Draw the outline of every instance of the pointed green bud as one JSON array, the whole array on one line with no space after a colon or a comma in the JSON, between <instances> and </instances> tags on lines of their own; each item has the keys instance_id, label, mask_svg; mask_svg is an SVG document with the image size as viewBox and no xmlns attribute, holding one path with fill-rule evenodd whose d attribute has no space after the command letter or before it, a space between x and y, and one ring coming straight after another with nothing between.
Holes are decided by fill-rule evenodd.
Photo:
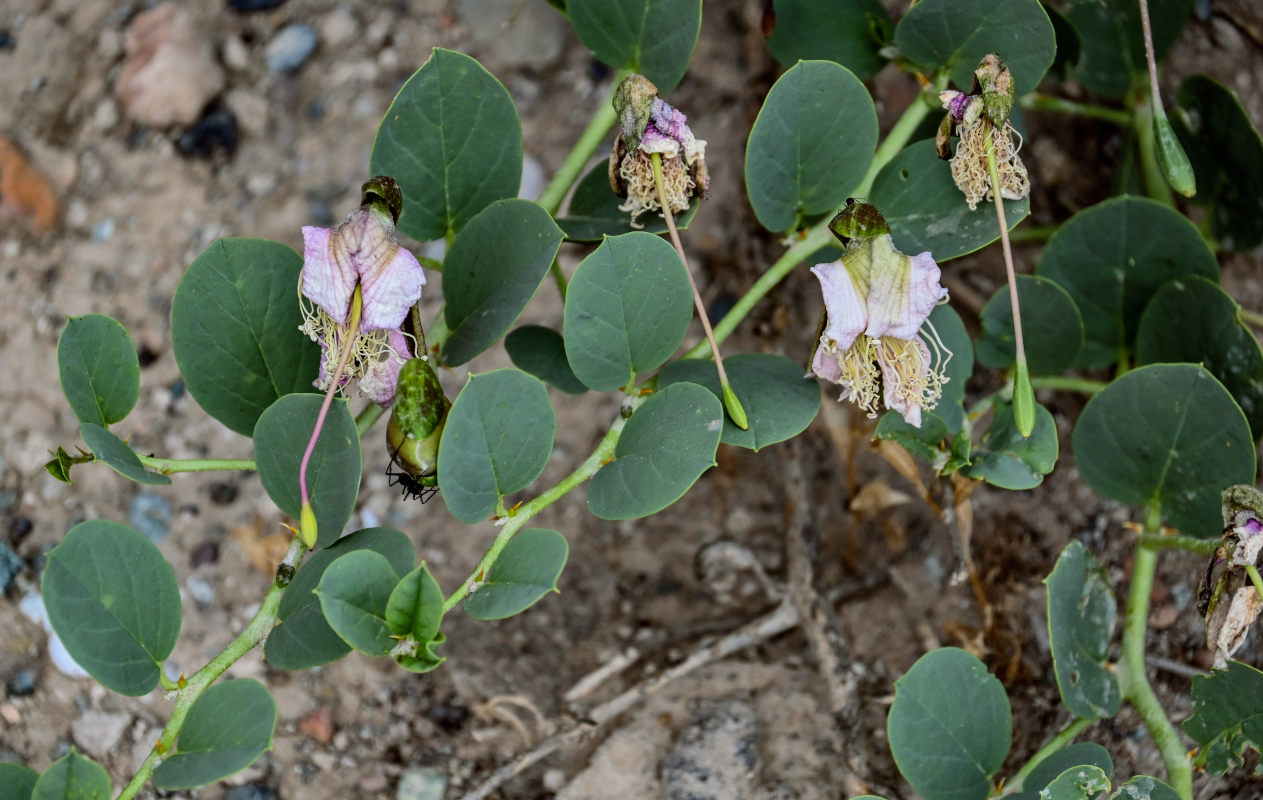
<instances>
[{"instance_id":1,"label":"pointed green bud","mask_svg":"<svg viewBox=\"0 0 1263 800\"><path fill-rule=\"evenodd\" d=\"M641 140L650 121L655 99L659 93L656 86L648 79L642 75L633 73L627 76L616 89L612 99L612 104L619 119L622 135L628 149L633 152L639 148Z\"/></svg>"},{"instance_id":2,"label":"pointed green bud","mask_svg":"<svg viewBox=\"0 0 1263 800\"><path fill-rule=\"evenodd\" d=\"M746 413L730 384L725 381L721 388L724 405L730 418L741 430L749 430L749 425L748 418Z\"/></svg>"},{"instance_id":3,"label":"pointed green bud","mask_svg":"<svg viewBox=\"0 0 1263 800\"><path fill-rule=\"evenodd\" d=\"M1167 117L1164 109L1159 107L1154 110L1153 124L1158 162L1169 185L1177 192L1186 197L1193 197L1196 193L1196 183L1193 168Z\"/></svg>"},{"instance_id":4,"label":"pointed green bud","mask_svg":"<svg viewBox=\"0 0 1263 800\"><path fill-rule=\"evenodd\" d=\"M311 548L315 547L318 536L318 529L316 517L310 503L304 503L301 508L300 513L300 524L298 534L299 538L307 548Z\"/></svg>"},{"instance_id":5,"label":"pointed green bud","mask_svg":"<svg viewBox=\"0 0 1263 800\"><path fill-rule=\"evenodd\" d=\"M394 461L414 478L433 476L437 469L438 448L447 411L450 407L435 370L428 358L419 357L408 360L402 367L396 388L395 401L387 430L387 443Z\"/></svg>"},{"instance_id":6,"label":"pointed green bud","mask_svg":"<svg viewBox=\"0 0 1263 800\"><path fill-rule=\"evenodd\" d=\"M1010 116L1015 100L1015 88L1011 73L1003 61L995 54L987 54L974 72L981 91L983 102L983 113L997 129L1002 128Z\"/></svg>"},{"instance_id":7,"label":"pointed green bud","mask_svg":"<svg viewBox=\"0 0 1263 800\"><path fill-rule=\"evenodd\" d=\"M1024 357L1017 361L1014 383L1013 396L1013 409L1015 422L1020 435L1024 438L1028 438L1032 435L1036 422L1036 406L1028 367Z\"/></svg>"},{"instance_id":8,"label":"pointed green bud","mask_svg":"<svg viewBox=\"0 0 1263 800\"><path fill-rule=\"evenodd\" d=\"M395 179L385 175L373 177L362 185L362 191L361 206L380 204L390 215L393 222L397 223L402 210L403 199L401 189Z\"/></svg>"},{"instance_id":9,"label":"pointed green bud","mask_svg":"<svg viewBox=\"0 0 1263 800\"><path fill-rule=\"evenodd\" d=\"M849 245L853 240L868 239L890 234L890 229L884 218L874 205L865 201L849 198L845 206L829 224L829 229L843 245Z\"/></svg>"}]
</instances>

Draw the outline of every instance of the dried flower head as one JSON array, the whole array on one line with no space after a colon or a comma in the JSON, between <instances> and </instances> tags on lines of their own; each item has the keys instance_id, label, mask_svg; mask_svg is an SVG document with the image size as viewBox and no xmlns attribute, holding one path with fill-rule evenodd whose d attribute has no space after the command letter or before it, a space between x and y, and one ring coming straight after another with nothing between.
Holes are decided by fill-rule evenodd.
<instances>
[{"instance_id":1,"label":"dried flower head","mask_svg":"<svg viewBox=\"0 0 1263 800\"><path fill-rule=\"evenodd\" d=\"M1206 620L1206 644L1213 652L1215 669L1227 667L1227 661L1244 643L1250 629L1263 609L1263 601L1249 574L1250 568L1257 569L1260 552L1263 545L1263 494L1250 485L1232 486L1222 493L1222 510L1224 522L1223 544L1216 549L1200 581L1198 592L1198 610Z\"/></svg>"},{"instance_id":2,"label":"dried flower head","mask_svg":"<svg viewBox=\"0 0 1263 800\"><path fill-rule=\"evenodd\" d=\"M659 98L655 85L641 75L633 74L624 79L615 92L613 104L620 121L620 130L611 153L609 168L610 183L615 193L627 199L620 209L631 213L633 226L642 213L659 210L661 206L653 175L652 154L659 154L668 205L674 214L687 210L694 196L707 196L709 178L704 156L706 142L695 138L688 126L685 115Z\"/></svg>"},{"instance_id":3,"label":"dried flower head","mask_svg":"<svg viewBox=\"0 0 1263 800\"><path fill-rule=\"evenodd\" d=\"M971 210L981 201L994 199L987 157L989 153L994 154L999 180L1000 194L1003 199L1018 200L1027 197L1030 192L1029 175L1019 156L1020 137L1009 121L1014 97L1014 88L1010 71L995 55L987 55L975 71L975 87L971 94L950 90L940 93L940 101L947 112L939 130L936 143L941 158L950 158L954 182L964 195ZM960 140L952 156L949 138L953 132L959 134ZM1013 144L1015 135L1019 140L1019 145Z\"/></svg>"}]
</instances>

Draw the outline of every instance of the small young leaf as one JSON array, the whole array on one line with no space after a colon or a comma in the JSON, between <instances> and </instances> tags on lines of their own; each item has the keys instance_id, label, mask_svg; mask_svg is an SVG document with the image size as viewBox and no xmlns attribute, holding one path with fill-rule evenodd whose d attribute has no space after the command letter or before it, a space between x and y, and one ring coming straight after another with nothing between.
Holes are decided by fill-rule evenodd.
<instances>
[{"instance_id":1,"label":"small young leaf","mask_svg":"<svg viewBox=\"0 0 1263 800\"><path fill-rule=\"evenodd\" d=\"M1166 521L1186 535L1215 538L1221 534L1221 492L1225 486L1254 483L1255 453L1249 425L1239 407L1222 385L1202 366L1187 364L1156 364L1135 369L1117 379L1089 401L1078 420L1072 438L1076 463L1085 481L1102 496L1137 507L1157 502Z\"/></svg>"},{"instance_id":2,"label":"small young leaf","mask_svg":"<svg viewBox=\"0 0 1263 800\"><path fill-rule=\"evenodd\" d=\"M1013 800L1028 800L1025 795L1030 794L1029 800L1038 800L1038 793L1061 774L1071 767L1086 765L1098 767L1109 778L1113 773L1113 763L1109 752L1101 745L1091 742L1078 742L1069 745L1051 755L1040 763L1029 773L1023 786L1023 793L1014 797Z\"/></svg>"},{"instance_id":3,"label":"small young leaf","mask_svg":"<svg viewBox=\"0 0 1263 800\"><path fill-rule=\"evenodd\" d=\"M422 644L432 641L438 633L442 617L443 591L424 563L405 576L391 592L386 607L385 620L390 633L397 637L406 637Z\"/></svg>"},{"instance_id":4,"label":"small young leaf","mask_svg":"<svg viewBox=\"0 0 1263 800\"><path fill-rule=\"evenodd\" d=\"M444 262L443 283L445 318L450 333L443 346L443 362L452 366L463 364L498 340L512 325L546 276L562 241L562 232L547 213L535 203L517 198L494 202L472 218L453 242Z\"/></svg>"},{"instance_id":5,"label":"small young leaf","mask_svg":"<svg viewBox=\"0 0 1263 800\"><path fill-rule=\"evenodd\" d=\"M1037 0L923 0L909 9L895 30L895 43L906 57L914 63L927 68L949 68L952 81L961 89L967 91L974 82L974 71L984 56L995 53L1008 65L1018 95L1034 91L1053 62L1057 43L1052 23Z\"/></svg>"},{"instance_id":6,"label":"small young leaf","mask_svg":"<svg viewBox=\"0 0 1263 800\"><path fill-rule=\"evenodd\" d=\"M370 656L384 656L396 644L386 620L386 612L389 599L400 578L386 558L371 550L361 549L342 555L327 567L315 591L325 618L332 629L351 647Z\"/></svg>"},{"instance_id":7,"label":"small young leaf","mask_svg":"<svg viewBox=\"0 0 1263 800\"><path fill-rule=\"evenodd\" d=\"M952 177L950 163L937 158L933 138L910 144L883 167L876 177L869 199L882 213L890 227L894 244L900 251L911 254L929 251L938 263L975 251L999 239L999 229L993 204L981 204L971 211ZM1029 199L1005 201L1006 219L1011 230L1029 214Z\"/></svg>"},{"instance_id":8,"label":"small young leaf","mask_svg":"<svg viewBox=\"0 0 1263 800\"><path fill-rule=\"evenodd\" d=\"M981 439L971 458L972 463L966 470L967 475L999 487L1014 490L1028 490L1042 483L1042 478L1053 470L1059 454L1059 445L1056 424L1050 412L1036 403L1034 428L1028 437L1023 437L1015 419L1013 405L1004 405L997 409L994 419Z\"/></svg>"},{"instance_id":9,"label":"small young leaf","mask_svg":"<svg viewBox=\"0 0 1263 800\"><path fill-rule=\"evenodd\" d=\"M389 107L375 138L371 159L371 174L392 176L402 188L404 203L397 227L404 234L423 241L439 239L461 230L473 217L495 201L516 196L521 181L523 161L522 127L512 100L506 88L470 56L436 47L424 65L403 85Z\"/></svg>"},{"instance_id":10,"label":"small young leaf","mask_svg":"<svg viewBox=\"0 0 1263 800\"><path fill-rule=\"evenodd\" d=\"M505 349L516 367L546 382L565 393L575 395L586 393L588 389L575 376L567 360L563 337L553 329L535 325L528 325L516 329L505 338Z\"/></svg>"},{"instance_id":11,"label":"small young leaf","mask_svg":"<svg viewBox=\"0 0 1263 800\"><path fill-rule=\"evenodd\" d=\"M939 452L938 448L943 439L948 435L947 426L943 419L933 412L922 412L921 427L915 427L906 422L898 411L887 411L879 420L873 435L873 439L888 439L896 442L913 454L921 457L930 463L934 462Z\"/></svg>"},{"instance_id":12,"label":"small young leaf","mask_svg":"<svg viewBox=\"0 0 1263 800\"><path fill-rule=\"evenodd\" d=\"M1136 338L1136 359L1139 364L1170 362L1200 363L1215 376L1234 397L1246 415L1256 440L1263 436L1263 352L1255 335L1241 323L1238 304L1214 282L1198 276L1169 281L1152 298L1141 317Z\"/></svg>"},{"instance_id":13,"label":"small young leaf","mask_svg":"<svg viewBox=\"0 0 1263 800\"><path fill-rule=\"evenodd\" d=\"M643 215L639 221L643 228L632 228L629 212L619 209L626 202L611 189L607 164L600 164L593 168L580 180L571 197L565 216L556 220L570 242L598 242L606 237L629 233L637 230L653 234L663 234L668 230L663 217L656 213ZM673 217L678 230L686 230L702 204L695 196L688 209Z\"/></svg>"},{"instance_id":14,"label":"small young leaf","mask_svg":"<svg viewBox=\"0 0 1263 800\"><path fill-rule=\"evenodd\" d=\"M35 783L30 796L32 800L109 800L112 789L108 773L99 765L72 749L69 753L51 765Z\"/></svg>"},{"instance_id":15,"label":"small young leaf","mask_svg":"<svg viewBox=\"0 0 1263 800\"><path fill-rule=\"evenodd\" d=\"M197 699L189 710L173 753L166 756L153 772L153 785L166 790L189 789L218 781L246 768L271 747L277 720L277 706L269 691L260 683L252 679L237 679L211 686Z\"/></svg>"},{"instance_id":16,"label":"small young leaf","mask_svg":"<svg viewBox=\"0 0 1263 800\"><path fill-rule=\"evenodd\" d=\"M927 800L984 800L991 792L991 777L999 769L1010 747L1012 731L1011 709L1003 687L977 658L958 648L941 648L925 654L895 684L896 694L887 719L887 732L892 754L900 773Z\"/></svg>"},{"instance_id":17,"label":"small young leaf","mask_svg":"<svg viewBox=\"0 0 1263 800\"><path fill-rule=\"evenodd\" d=\"M723 426L723 409L713 393L693 383L676 383L654 394L636 410L624 429L615 449L614 459L599 470L590 483L587 495L588 510L601 519L625 519L646 516L662 509L678 500L714 462L714 456Z\"/></svg>"},{"instance_id":18,"label":"small young leaf","mask_svg":"<svg viewBox=\"0 0 1263 800\"><path fill-rule=\"evenodd\" d=\"M438 472L442 497L452 515L469 525L485 520L495 512L503 496L522 490L541 475L551 453L556 430L556 417L543 382L518 370L502 369L471 377L449 409L440 445Z\"/></svg>"},{"instance_id":19,"label":"small young leaf","mask_svg":"<svg viewBox=\"0 0 1263 800\"><path fill-rule=\"evenodd\" d=\"M859 79L842 65L827 61L803 61L790 68L771 88L750 133L745 156L745 177L748 196L760 224L772 232L790 231L806 217L828 213L839 207L862 179L874 155L878 134L876 114L872 99Z\"/></svg>"},{"instance_id":20,"label":"small young leaf","mask_svg":"<svg viewBox=\"0 0 1263 800\"><path fill-rule=\"evenodd\" d=\"M692 289L684 266L674 248L662 239L640 231L607 239L579 265L568 287L565 304L563 333L568 361L578 380L596 391L611 391L626 386L636 374L658 368L679 347L693 314Z\"/></svg>"},{"instance_id":21,"label":"small young leaf","mask_svg":"<svg viewBox=\"0 0 1263 800\"><path fill-rule=\"evenodd\" d=\"M1066 371L1072 366L1084 344L1084 324L1077 307L1067 292L1051 280L1031 275L1018 275L1017 279L1027 360L1031 375L1055 375ZM1010 369L1015 361L1015 344L1009 288L1005 286L997 290L983 307L980 317L982 332L976 344L978 362L991 369Z\"/></svg>"},{"instance_id":22,"label":"small young leaf","mask_svg":"<svg viewBox=\"0 0 1263 800\"><path fill-rule=\"evenodd\" d=\"M1073 71L1074 77L1091 92L1110 97L1121 97L1135 84L1137 75L1144 76L1146 69L1146 58L1138 4L1133 0L1097 0L1073 5L1065 15L1079 35L1081 54ZM1156 58L1160 60L1175 42L1188 19L1195 0L1148 0L1152 35Z\"/></svg>"},{"instance_id":23,"label":"small young leaf","mask_svg":"<svg viewBox=\"0 0 1263 800\"><path fill-rule=\"evenodd\" d=\"M41 590L51 625L74 660L106 687L122 694L137 696L149 692L157 685L162 662L172 651L180 630L182 613L178 587L172 569L156 546L144 535L124 525L106 520L92 520L76 525L48 555Z\"/></svg>"},{"instance_id":24,"label":"small young leaf","mask_svg":"<svg viewBox=\"0 0 1263 800\"><path fill-rule=\"evenodd\" d=\"M218 239L191 264L178 286L172 304L172 346L182 377L191 395L206 412L237 433L250 436L260 415L282 395L310 390L318 374L320 348L298 329L303 321L296 293L303 258L284 244L258 239Z\"/></svg>"},{"instance_id":25,"label":"small young leaf","mask_svg":"<svg viewBox=\"0 0 1263 800\"><path fill-rule=\"evenodd\" d=\"M125 418L138 400L140 384L138 354L126 329L112 318L97 313L69 318L58 341L58 368L63 394L80 422L106 426Z\"/></svg>"},{"instance_id":26,"label":"small young leaf","mask_svg":"<svg viewBox=\"0 0 1263 800\"><path fill-rule=\"evenodd\" d=\"M96 424L86 422L81 424L80 431L82 437L97 459L125 477L138 483L150 485L168 485L172 482L169 476L147 471L134 451L125 443L106 429Z\"/></svg>"},{"instance_id":27,"label":"small young leaf","mask_svg":"<svg viewBox=\"0 0 1263 800\"><path fill-rule=\"evenodd\" d=\"M0 800L30 800L32 793L40 774L34 770L20 764L8 762L0 762Z\"/></svg>"},{"instance_id":28,"label":"small young leaf","mask_svg":"<svg viewBox=\"0 0 1263 800\"><path fill-rule=\"evenodd\" d=\"M702 0L567 0L566 12L577 35L599 60L617 69L627 69L644 75L657 85L660 92L667 93L676 87L690 63L700 32Z\"/></svg>"},{"instance_id":29,"label":"small young leaf","mask_svg":"<svg viewBox=\"0 0 1263 800\"><path fill-rule=\"evenodd\" d=\"M725 368L733 388L747 413L749 428L742 431L726 415L720 442L757 451L764 447L790 439L805 430L818 413L820 405L820 389L815 381L804 378L804 367L781 356L766 354L744 353L724 359ZM719 398L721 388L715 364L708 360L689 359L669 363L659 375L659 388L683 381L703 385Z\"/></svg>"},{"instance_id":30,"label":"small young leaf","mask_svg":"<svg viewBox=\"0 0 1263 800\"><path fill-rule=\"evenodd\" d=\"M1175 790L1165 783L1155 778L1148 776L1136 776L1120 787L1115 796L1116 800L1131 800L1136 797L1142 800L1181 800L1180 796Z\"/></svg>"},{"instance_id":31,"label":"small young leaf","mask_svg":"<svg viewBox=\"0 0 1263 800\"><path fill-rule=\"evenodd\" d=\"M850 70L863 80L871 79L887 62L880 51L891 35L891 22L889 14L878 0L774 0L774 27L767 39L768 48L782 65L791 67L800 60L824 60L836 62Z\"/></svg>"},{"instance_id":32,"label":"small young leaf","mask_svg":"<svg viewBox=\"0 0 1263 800\"><path fill-rule=\"evenodd\" d=\"M1109 644L1115 622L1116 602L1102 566L1078 541L1071 541L1062 552L1051 574L1046 578L1048 626L1055 673L1063 703L1071 713L1080 718L1108 718L1117 713L1123 698L1117 679L1107 665Z\"/></svg>"},{"instance_id":33,"label":"small young leaf","mask_svg":"<svg viewBox=\"0 0 1263 800\"><path fill-rule=\"evenodd\" d=\"M556 584L568 556L568 544L564 536L553 529L528 528L516 533L492 567L479 588L464 601L463 608L470 617L482 620L494 620L506 618L520 613L533 605L548 593L558 591Z\"/></svg>"},{"instance_id":34,"label":"small young leaf","mask_svg":"<svg viewBox=\"0 0 1263 800\"><path fill-rule=\"evenodd\" d=\"M397 574L409 574L415 563L415 549L406 535L399 531L387 528L369 528L352 533L329 546L310 555L297 572L282 598L278 610L278 625L269 633L264 650L265 657L272 666L288 670L304 669L331 662L347 654L352 649L329 627L321 611L319 601L314 592L328 566L343 554L359 550L370 550L384 556Z\"/></svg>"},{"instance_id":35,"label":"small young leaf","mask_svg":"<svg viewBox=\"0 0 1263 800\"><path fill-rule=\"evenodd\" d=\"M1195 676L1192 680L1191 696L1194 714L1183 723L1184 732L1203 747L1195 762L1214 775L1221 775L1231 768L1244 762L1246 748L1263 752L1263 672L1241 662L1230 661L1226 670L1213 671L1209 676Z\"/></svg>"},{"instance_id":36,"label":"small young leaf","mask_svg":"<svg viewBox=\"0 0 1263 800\"><path fill-rule=\"evenodd\" d=\"M335 399L327 415L324 426L308 466L307 475L311 503L318 523L317 547L326 547L338 539L351 515L358 494L362 464L360 440L345 399ZM314 426L323 398L313 394L294 394L280 398L260 416L254 431L254 440L257 469L264 490L282 511L296 519L301 515L301 497L298 477L301 461Z\"/></svg>"},{"instance_id":37,"label":"small young leaf","mask_svg":"<svg viewBox=\"0 0 1263 800\"><path fill-rule=\"evenodd\" d=\"M1092 800L1101 792L1109 791L1111 783L1107 775L1099 767L1090 765L1077 765L1067 769L1047 785L1040 793L1041 800Z\"/></svg>"},{"instance_id":38,"label":"small young leaf","mask_svg":"<svg viewBox=\"0 0 1263 800\"><path fill-rule=\"evenodd\" d=\"M1078 212L1051 237L1036 268L1039 276L1053 280L1069 293L1084 317L1086 341L1076 364L1083 368L1101 368L1117 360L1121 351L1131 346L1143 310L1155 292L1170 279L1196 274L1215 280L1220 275L1217 262L1194 225L1181 214L1153 200L1122 195Z\"/></svg>"}]
</instances>

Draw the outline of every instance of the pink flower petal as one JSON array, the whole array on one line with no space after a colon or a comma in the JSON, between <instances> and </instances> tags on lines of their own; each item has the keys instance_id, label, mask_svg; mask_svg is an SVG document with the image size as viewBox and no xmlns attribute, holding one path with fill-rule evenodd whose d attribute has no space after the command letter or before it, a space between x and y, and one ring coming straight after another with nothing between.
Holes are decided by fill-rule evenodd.
<instances>
[{"instance_id":1,"label":"pink flower petal","mask_svg":"<svg viewBox=\"0 0 1263 800\"><path fill-rule=\"evenodd\" d=\"M909 375L901 374L896 365L885 359L886 348L879 347L874 349L877 355L877 362L882 374L883 397L886 407L901 414L907 423L917 428L921 428L921 414L924 397L922 386L924 382L919 380L916 386L911 387L907 385ZM927 372L931 368L931 355L923 340L915 335L908 341L920 352L922 365Z\"/></svg>"},{"instance_id":2,"label":"pink flower petal","mask_svg":"<svg viewBox=\"0 0 1263 800\"><path fill-rule=\"evenodd\" d=\"M335 230L305 225L302 229L304 240L304 264L301 272L302 294L326 312L340 325L346 324L354 287L358 277L354 266L345 258L338 258L330 241Z\"/></svg>"},{"instance_id":3,"label":"pink flower petal","mask_svg":"<svg viewBox=\"0 0 1263 800\"><path fill-rule=\"evenodd\" d=\"M811 365L811 375L824 379L833 383L839 383L844 375L839 361L840 351L831 352L823 343L818 343Z\"/></svg>"},{"instance_id":4,"label":"pink flower petal","mask_svg":"<svg viewBox=\"0 0 1263 800\"><path fill-rule=\"evenodd\" d=\"M395 353L386 353L380 358L368 364L359 382L359 389L369 400L384 407L389 407L393 402L399 374L405 361L412 357L408 340L399 330L390 330L388 336L388 343Z\"/></svg>"},{"instance_id":5,"label":"pink flower petal","mask_svg":"<svg viewBox=\"0 0 1263 800\"><path fill-rule=\"evenodd\" d=\"M361 272L363 292L363 311L361 330L365 331L398 329L411 308L420 298L426 280L423 269L411 252L391 242L395 252L390 261L368 260Z\"/></svg>"},{"instance_id":6,"label":"pink flower petal","mask_svg":"<svg viewBox=\"0 0 1263 800\"><path fill-rule=\"evenodd\" d=\"M872 255L869 277L870 287L867 299L868 322L866 333L874 337L888 336L900 339L911 339L916 335L933 309L948 293L939 283L940 270L928 251L909 257L895 250L890 235L885 235L872 239Z\"/></svg>"},{"instance_id":7,"label":"pink flower petal","mask_svg":"<svg viewBox=\"0 0 1263 800\"><path fill-rule=\"evenodd\" d=\"M827 314L827 321L824 336L834 341L839 350L847 350L868 324L868 315L865 302L860 295L852 277L840 260L831 263L815 265L811 271L820 280Z\"/></svg>"}]
</instances>

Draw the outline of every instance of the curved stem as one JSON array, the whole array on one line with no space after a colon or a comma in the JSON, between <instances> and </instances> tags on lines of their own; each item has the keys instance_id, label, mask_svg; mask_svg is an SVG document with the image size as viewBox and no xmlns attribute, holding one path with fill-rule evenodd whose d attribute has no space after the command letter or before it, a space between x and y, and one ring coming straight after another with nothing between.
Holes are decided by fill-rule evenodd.
<instances>
[{"instance_id":1,"label":"curved stem","mask_svg":"<svg viewBox=\"0 0 1263 800\"><path fill-rule=\"evenodd\" d=\"M243 631L216 656L187 680L177 699L175 707L155 746L133 777L117 796L115 800L131 800L145 784L163 755L173 752L179 735L190 708L208 687L234 663L265 639L275 623L281 597L291 581L296 567L306 548L298 539L294 538L259 609Z\"/></svg>"},{"instance_id":2,"label":"curved stem","mask_svg":"<svg viewBox=\"0 0 1263 800\"><path fill-rule=\"evenodd\" d=\"M252 459L171 459L146 456L137 454L142 464L146 467L165 475L189 472L230 471L252 471L256 469L256 462Z\"/></svg>"},{"instance_id":3,"label":"curved stem","mask_svg":"<svg viewBox=\"0 0 1263 800\"><path fill-rule=\"evenodd\" d=\"M384 413L385 409L375 403L370 403L355 417L355 423L358 436L362 439Z\"/></svg>"},{"instance_id":4,"label":"curved stem","mask_svg":"<svg viewBox=\"0 0 1263 800\"><path fill-rule=\"evenodd\" d=\"M1164 535L1160 533L1142 533L1139 539L1139 544L1152 550L1169 549L1178 549L1206 556L1213 555L1218 547L1222 544L1222 539L1202 539L1185 535Z\"/></svg>"},{"instance_id":5,"label":"curved stem","mask_svg":"<svg viewBox=\"0 0 1263 800\"><path fill-rule=\"evenodd\" d=\"M645 399L634 395L629 397L623 411L587 459L572 472L555 485L536 498L517 509L507 520L490 547L473 571L460 587L444 600L441 613L444 615L475 590L512 538L530 519L596 473L600 468L612 458L620 435L631 413Z\"/></svg>"},{"instance_id":6,"label":"curved stem","mask_svg":"<svg viewBox=\"0 0 1263 800\"><path fill-rule=\"evenodd\" d=\"M338 361L330 379L330 384L318 413L314 427L301 460L299 471L300 494L303 507L309 507L310 503L306 477L308 466L321 432L334 396L338 392L340 381L358 336L362 310L362 288L357 282L353 295L349 322L344 333L345 337Z\"/></svg>"},{"instance_id":7,"label":"curved stem","mask_svg":"<svg viewBox=\"0 0 1263 800\"><path fill-rule=\"evenodd\" d=\"M1145 648L1150 600L1157 560L1157 552L1142 539L1136 548L1122 640L1122 655L1117 672L1125 699L1132 703L1140 715L1159 750L1166 766L1168 783L1183 800L1192 800L1192 767L1178 732L1164 711L1147 677L1145 670ZM1151 507L1147 513L1143 534L1156 534L1160 528L1157 507Z\"/></svg>"},{"instance_id":8,"label":"curved stem","mask_svg":"<svg viewBox=\"0 0 1263 800\"><path fill-rule=\"evenodd\" d=\"M1098 720L1087 718L1075 718L1071 723L1040 748L1013 777L1006 785L1006 794L1016 792L1022 788L1025 780L1036 767L1050 756L1059 751L1069 744L1084 730Z\"/></svg>"}]
</instances>

